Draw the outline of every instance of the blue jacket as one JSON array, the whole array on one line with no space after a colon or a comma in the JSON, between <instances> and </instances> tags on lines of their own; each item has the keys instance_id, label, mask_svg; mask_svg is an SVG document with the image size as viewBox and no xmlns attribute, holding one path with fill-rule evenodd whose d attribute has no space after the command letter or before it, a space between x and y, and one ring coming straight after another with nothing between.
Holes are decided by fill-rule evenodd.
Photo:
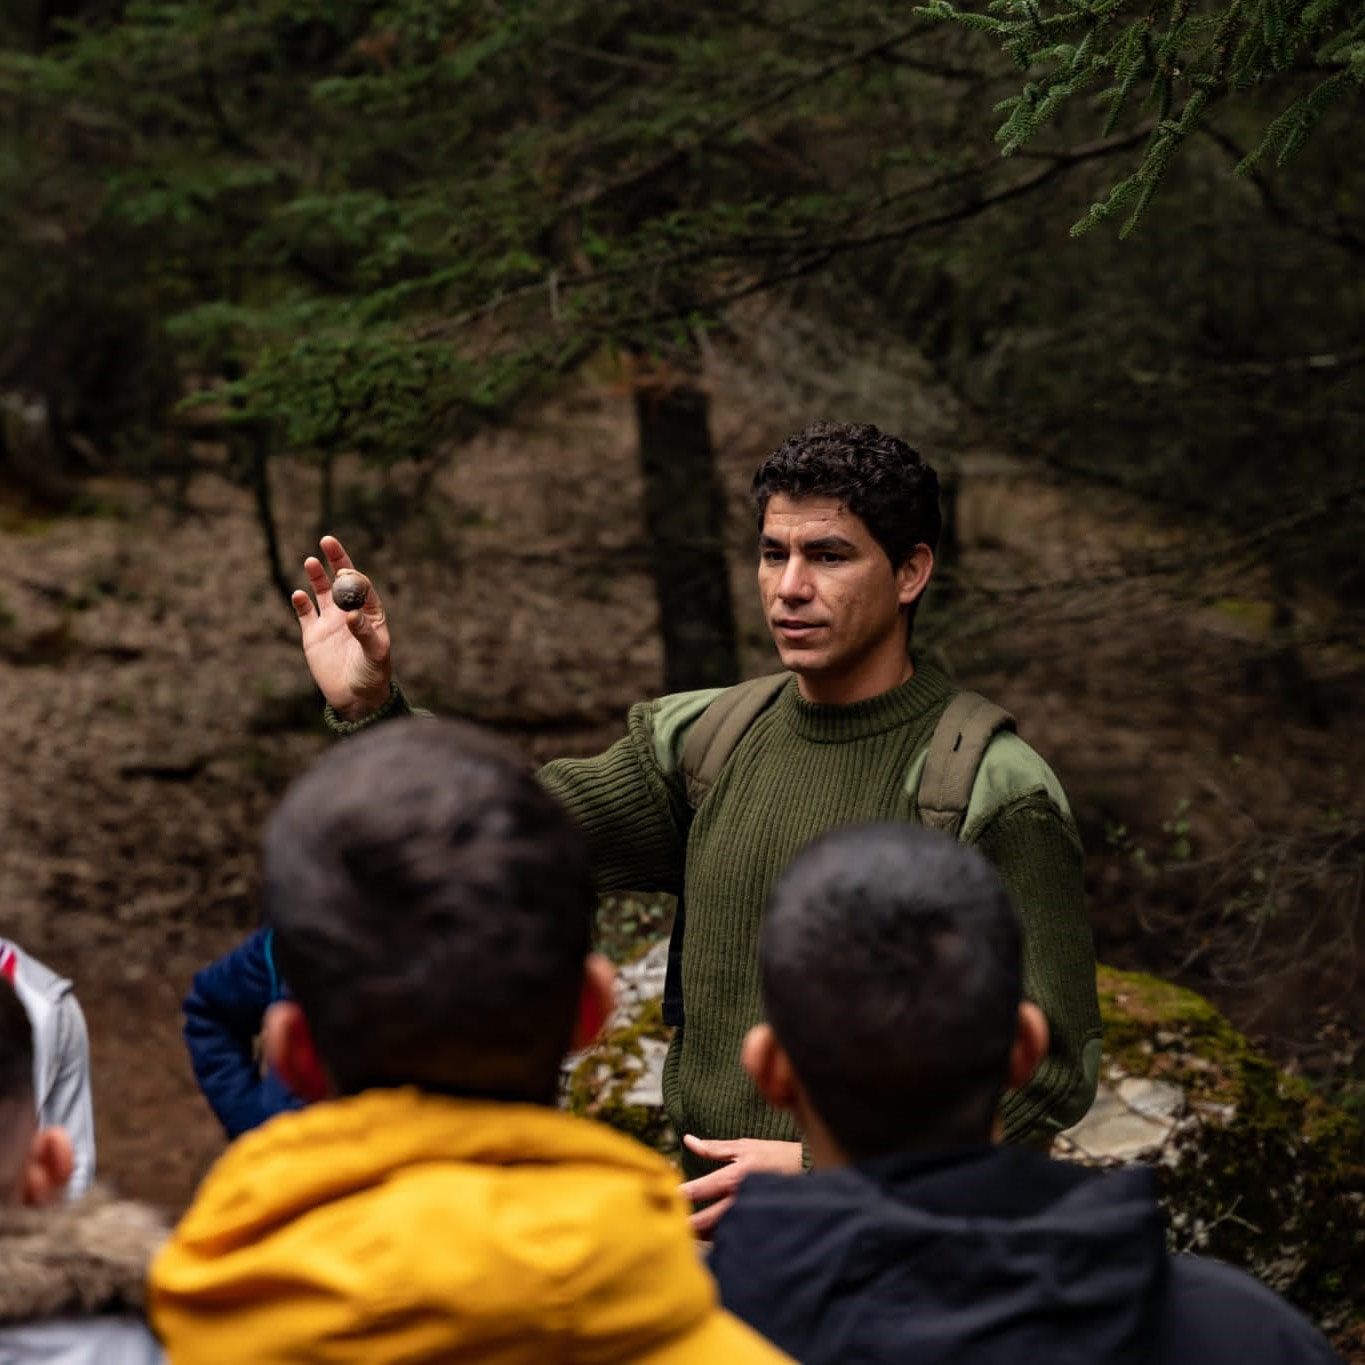
<instances>
[{"instance_id":1,"label":"blue jacket","mask_svg":"<svg viewBox=\"0 0 1365 1365\"><path fill-rule=\"evenodd\" d=\"M256 1056L256 1041L267 1006L287 995L273 961L273 931L262 929L249 936L240 946L197 973L183 1004L184 1036L198 1085L231 1140L282 1111L299 1107L301 1103L274 1073L263 1069Z\"/></svg>"}]
</instances>

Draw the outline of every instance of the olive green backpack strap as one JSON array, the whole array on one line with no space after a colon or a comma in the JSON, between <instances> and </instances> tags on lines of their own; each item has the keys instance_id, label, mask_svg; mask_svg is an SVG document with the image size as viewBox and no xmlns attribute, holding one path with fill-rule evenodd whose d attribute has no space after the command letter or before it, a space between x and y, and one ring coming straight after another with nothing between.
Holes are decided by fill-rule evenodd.
<instances>
[{"instance_id":1,"label":"olive green backpack strap","mask_svg":"<svg viewBox=\"0 0 1365 1365\"><path fill-rule=\"evenodd\" d=\"M715 698L690 727L679 758L679 771L682 776L689 808L697 809L752 723L775 699L792 675L784 672L753 679L728 688Z\"/></svg>"},{"instance_id":2,"label":"olive green backpack strap","mask_svg":"<svg viewBox=\"0 0 1365 1365\"><path fill-rule=\"evenodd\" d=\"M929 741L916 799L919 821L926 826L958 838L970 800L978 769L986 749L997 733L1015 729L1014 716L973 691L962 691L955 695L944 710Z\"/></svg>"},{"instance_id":3,"label":"olive green backpack strap","mask_svg":"<svg viewBox=\"0 0 1365 1365\"><path fill-rule=\"evenodd\" d=\"M678 770L682 778L689 810L695 813L752 723L776 698L791 677L788 671L743 682L720 692L690 726L679 757ZM685 898L680 895L670 935L662 1005L663 1022L669 1027L682 1028L686 1022L682 985L682 961L686 913Z\"/></svg>"}]
</instances>

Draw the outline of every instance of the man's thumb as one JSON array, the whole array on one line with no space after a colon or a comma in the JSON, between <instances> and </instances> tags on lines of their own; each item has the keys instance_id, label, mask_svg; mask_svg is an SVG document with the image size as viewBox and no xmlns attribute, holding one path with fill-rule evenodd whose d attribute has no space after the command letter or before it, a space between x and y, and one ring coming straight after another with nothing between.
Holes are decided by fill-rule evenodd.
<instances>
[{"instance_id":1,"label":"man's thumb","mask_svg":"<svg viewBox=\"0 0 1365 1365\"><path fill-rule=\"evenodd\" d=\"M346 614L346 623L348 628L360 644L366 658L374 662L381 662L385 655L385 646L367 613L362 610L356 610Z\"/></svg>"},{"instance_id":2,"label":"man's thumb","mask_svg":"<svg viewBox=\"0 0 1365 1365\"><path fill-rule=\"evenodd\" d=\"M728 1144L715 1140L703 1139L692 1134L685 1134L682 1139L685 1146L695 1154L713 1159L718 1159L727 1154L724 1149Z\"/></svg>"}]
</instances>

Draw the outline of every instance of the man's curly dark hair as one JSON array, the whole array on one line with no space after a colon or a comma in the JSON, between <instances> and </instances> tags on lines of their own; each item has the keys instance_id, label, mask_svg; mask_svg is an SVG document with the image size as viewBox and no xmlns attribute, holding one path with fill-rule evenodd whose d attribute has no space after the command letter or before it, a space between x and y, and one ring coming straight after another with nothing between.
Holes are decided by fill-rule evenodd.
<instances>
[{"instance_id":1,"label":"man's curly dark hair","mask_svg":"<svg viewBox=\"0 0 1365 1365\"><path fill-rule=\"evenodd\" d=\"M818 421L786 440L763 461L754 477L751 492L761 530L769 500L778 493L793 498L834 497L863 521L894 567L900 567L918 543L937 548L942 525L937 474L910 445L872 425Z\"/></svg>"}]
</instances>

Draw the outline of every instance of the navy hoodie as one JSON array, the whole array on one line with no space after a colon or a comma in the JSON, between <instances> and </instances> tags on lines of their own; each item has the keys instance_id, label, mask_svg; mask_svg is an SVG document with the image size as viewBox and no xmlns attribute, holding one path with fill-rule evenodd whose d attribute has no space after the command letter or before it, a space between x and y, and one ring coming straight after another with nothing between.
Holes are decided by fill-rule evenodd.
<instances>
[{"instance_id":1,"label":"navy hoodie","mask_svg":"<svg viewBox=\"0 0 1365 1365\"><path fill-rule=\"evenodd\" d=\"M288 995L273 962L273 931L261 928L238 947L197 973L183 1005L183 1033L198 1085L231 1140L286 1109L298 1108L300 1103L276 1074L262 1067L255 1048L267 1006Z\"/></svg>"},{"instance_id":2,"label":"navy hoodie","mask_svg":"<svg viewBox=\"0 0 1365 1365\"><path fill-rule=\"evenodd\" d=\"M926 1365L1169 1365L1233 1365L1328 1362L1338 1359L1315 1327L1255 1279L1224 1264L1196 1257L1167 1255L1153 1172L1137 1167L1102 1175L1002 1145L931 1156L904 1155L799 1177L750 1175L718 1228L710 1263L727 1307L805 1365L872 1365L873 1361Z\"/></svg>"}]
</instances>

